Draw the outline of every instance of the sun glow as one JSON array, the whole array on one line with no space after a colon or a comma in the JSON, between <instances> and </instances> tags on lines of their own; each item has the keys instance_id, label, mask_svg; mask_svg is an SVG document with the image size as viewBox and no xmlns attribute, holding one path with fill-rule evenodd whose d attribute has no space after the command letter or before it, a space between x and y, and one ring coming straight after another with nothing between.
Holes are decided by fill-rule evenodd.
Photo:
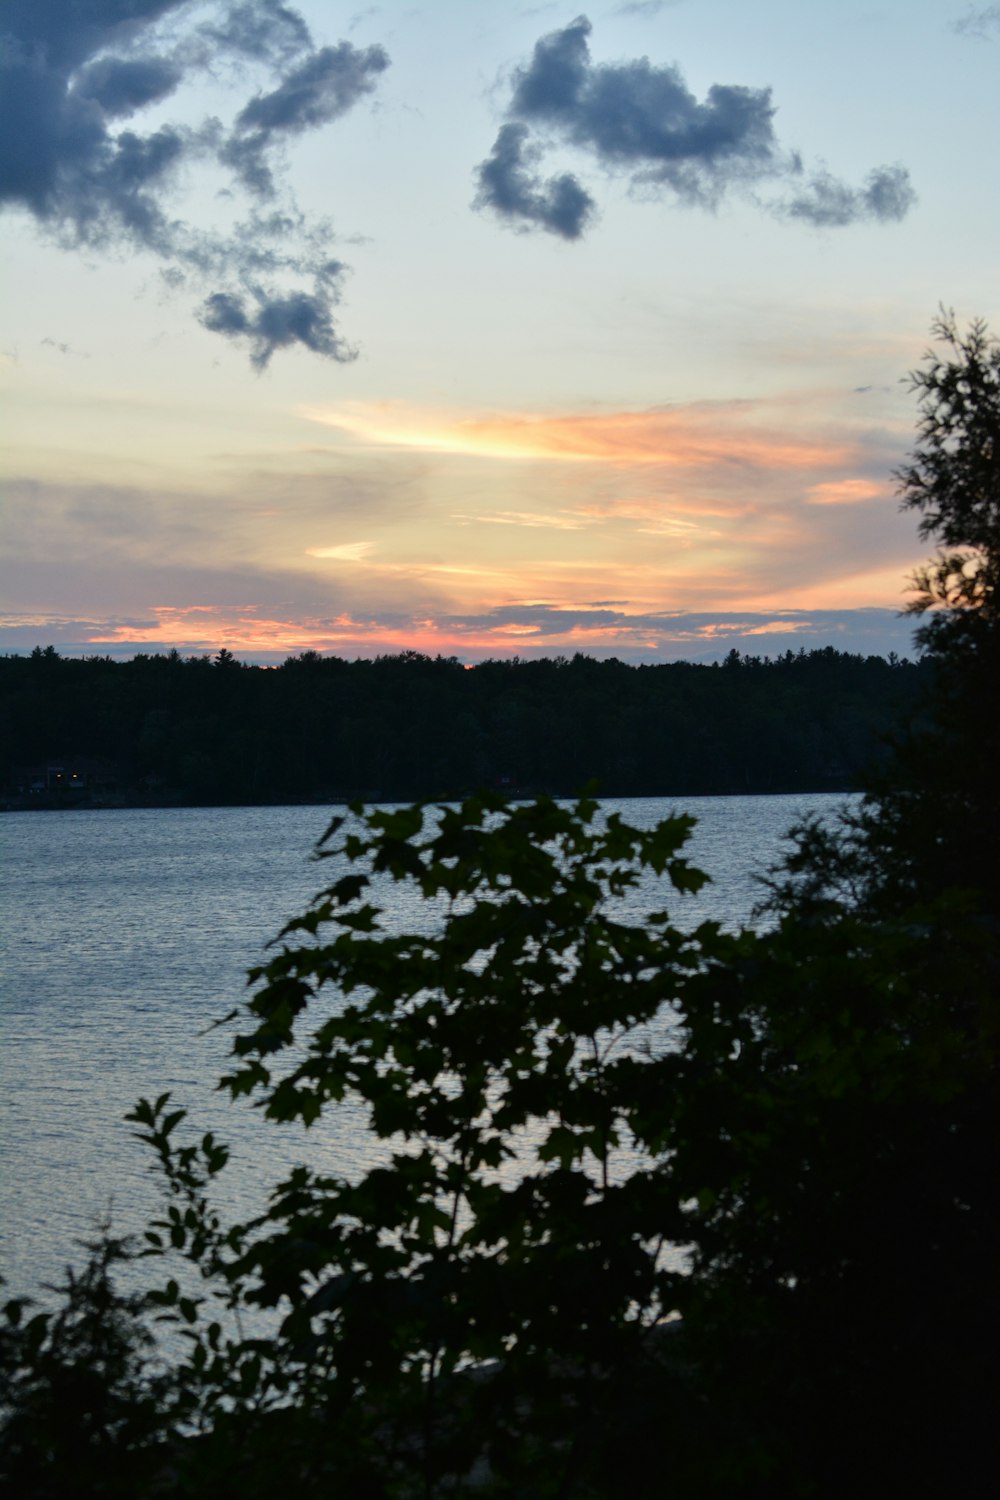
<instances>
[{"instance_id":1,"label":"sun glow","mask_svg":"<svg viewBox=\"0 0 1000 1500\"><path fill-rule=\"evenodd\" d=\"M759 421L761 414L753 403L735 402L652 408L647 410L547 416L509 413L469 417L459 413L388 403L347 403L334 407L303 407L301 414L307 419L338 430L366 444L508 460L526 459L627 465L648 464L677 469L701 468L721 463L754 468L823 470L850 462L850 444L795 433Z\"/></svg>"},{"instance_id":2,"label":"sun glow","mask_svg":"<svg viewBox=\"0 0 1000 1500\"><path fill-rule=\"evenodd\" d=\"M367 541L340 544L324 547L313 547L305 549L307 556L319 559L349 562L356 562L364 560L371 551L373 544Z\"/></svg>"}]
</instances>

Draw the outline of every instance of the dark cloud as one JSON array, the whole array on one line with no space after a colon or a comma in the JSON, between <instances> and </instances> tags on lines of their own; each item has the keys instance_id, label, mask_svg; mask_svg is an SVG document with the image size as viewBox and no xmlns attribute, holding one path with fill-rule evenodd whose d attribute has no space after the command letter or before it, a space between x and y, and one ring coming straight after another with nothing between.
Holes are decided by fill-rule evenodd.
<instances>
[{"instance_id":1,"label":"dark cloud","mask_svg":"<svg viewBox=\"0 0 1000 1500\"><path fill-rule=\"evenodd\" d=\"M233 132L222 153L223 159L238 172L247 188L266 197L274 192L273 172L266 155L279 142L331 122L346 113L355 103L374 90L378 76L389 66L388 56L379 45L360 50L345 42L317 50L290 72L273 91L258 94L245 105L236 118Z\"/></svg>"},{"instance_id":2,"label":"dark cloud","mask_svg":"<svg viewBox=\"0 0 1000 1500\"><path fill-rule=\"evenodd\" d=\"M379 46L359 50L348 44L316 48L302 16L279 0L206 0L197 17L188 0L76 0L66 7L32 0L5 0L0 10L0 209L21 209L63 247L147 251L162 258L165 281L176 290L208 280L210 293L200 318L205 327L248 339L254 363L262 369L275 350L297 344L333 360L354 357L332 324L344 266L330 258L331 225L308 220L297 207L275 159L284 143L339 118L371 91L390 60ZM230 130L214 117L197 126L145 122L141 113L167 100L182 84L228 60L240 79L248 70L265 71L268 82L237 109ZM226 233L186 222L175 213L174 198L184 167L212 158L231 171L235 185L273 202L266 215L254 207ZM235 307L243 307L246 327L238 332L228 326Z\"/></svg>"},{"instance_id":3,"label":"dark cloud","mask_svg":"<svg viewBox=\"0 0 1000 1500\"><path fill-rule=\"evenodd\" d=\"M348 362L356 357L356 351L344 343L335 327L332 314L333 299L329 294L296 292L286 296L276 296L257 288L250 298L220 291L209 296L200 312L200 320L207 329L250 344L252 362L257 369L264 370L276 350L298 344L313 352L340 362Z\"/></svg>"},{"instance_id":4,"label":"dark cloud","mask_svg":"<svg viewBox=\"0 0 1000 1500\"><path fill-rule=\"evenodd\" d=\"M785 217L801 219L822 228L840 227L861 221L888 222L901 220L917 200L905 168L897 165L879 168L870 173L863 187L859 189L852 188L836 179L824 170L814 173L806 186L777 207L777 212Z\"/></svg>"},{"instance_id":5,"label":"dark cloud","mask_svg":"<svg viewBox=\"0 0 1000 1500\"><path fill-rule=\"evenodd\" d=\"M327 122L343 114L360 98L374 88L374 78L388 67L389 59L383 48L375 45L360 51L344 41L335 47L325 47L312 54L303 64L288 75L276 89L266 94L259 94L246 105L237 118L237 128L258 130L268 134L276 132L295 134Z\"/></svg>"},{"instance_id":6,"label":"dark cloud","mask_svg":"<svg viewBox=\"0 0 1000 1500\"><path fill-rule=\"evenodd\" d=\"M916 195L905 168L897 164L874 169L869 175L859 197L859 217L873 218L882 221L900 221L916 202Z\"/></svg>"},{"instance_id":7,"label":"dark cloud","mask_svg":"<svg viewBox=\"0 0 1000 1500\"><path fill-rule=\"evenodd\" d=\"M134 50L140 34L178 6L179 0L82 0L70 10L18 0L9 0L0 13L0 205L22 204L45 223L88 241L94 221L111 217L136 218L134 202L121 201L122 191L134 197L144 189L143 178L161 178L167 165L161 143L146 153L138 149L134 131L117 136L108 129L108 119L126 115L171 92L179 80L179 71L161 56L113 58L110 49Z\"/></svg>"},{"instance_id":8,"label":"dark cloud","mask_svg":"<svg viewBox=\"0 0 1000 1500\"><path fill-rule=\"evenodd\" d=\"M286 63L312 48L312 38L308 27L301 15L278 0L241 0L229 5L221 19L204 23L198 32L211 46L254 60L276 60Z\"/></svg>"},{"instance_id":9,"label":"dark cloud","mask_svg":"<svg viewBox=\"0 0 1000 1500\"><path fill-rule=\"evenodd\" d=\"M653 65L646 57L615 63L593 64L589 46L591 23L584 16L537 41L530 63L514 72L508 113L490 157L477 168L478 188L475 207L488 208L518 227L536 226L570 239L579 237L596 207L584 186L570 173L544 183L537 169L545 148L554 144L579 150L609 174L624 175L633 189L650 196L667 192L684 205L713 209L733 190L754 190L764 181L796 180L803 174L800 158L780 147L773 125L775 111L770 89L713 83L702 101L690 91L677 65ZM837 226L868 219L886 221L902 218L915 198L903 167L876 168L861 189L852 188L820 170L787 202L767 206L784 217Z\"/></svg>"},{"instance_id":10,"label":"dark cloud","mask_svg":"<svg viewBox=\"0 0 1000 1500\"><path fill-rule=\"evenodd\" d=\"M103 57L82 71L76 79L75 90L83 98L95 101L101 108L106 118L126 116L171 94L181 82L183 71L177 64L164 57L151 57L126 60Z\"/></svg>"},{"instance_id":11,"label":"dark cloud","mask_svg":"<svg viewBox=\"0 0 1000 1500\"><path fill-rule=\"evenodd\" d=\"M618 64L592 65L589 52L590 22L583 16L562 30L538 41L530 67L516 72L510 112L515 119L556 129L572 145L592 153L604 167L638 172L641 181L668 184L684 200L709 203L716 201L731 180L758 177L774 170L777 154L770 90L713 85L703 104L688 90L676 66L653 67L646 58Z\"/></svg>"},{"instance_id":12,"label":"dark cloud","mask_svg":"<svg viewBox=\"0 0 1000 1500\"><path fill-rule=\"evenodd\" d=\"M960 34L967 35L983 40L988 40L992 31L1000 31L1000 5L993 5L981 8L969 10L965 15L952 23L953 30Z\"/></svg>"},{"instance_id":13,"label":"dark cloud","mask_svg":"<svg viewBox=\"0 0 1000 1500\"><path fill-rule=\"evenodd\" d=\"M526 125L511 122L501 128L490 157L478 167L478 192L475 206L492 208L503 217L524 227L539 226L567 239L578 239L592 218L595 206L592 198L572 174L562 174L545 182L532 170L541 152L529 143L529 131Z\"/></svg>"}]
</instances>

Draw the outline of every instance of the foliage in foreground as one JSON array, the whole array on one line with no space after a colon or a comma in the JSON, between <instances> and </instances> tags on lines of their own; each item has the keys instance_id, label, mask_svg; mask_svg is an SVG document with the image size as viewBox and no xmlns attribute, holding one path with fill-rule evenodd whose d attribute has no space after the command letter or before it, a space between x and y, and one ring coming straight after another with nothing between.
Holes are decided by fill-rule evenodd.
<instances>
[{"instance_id":1,"label":"foliage in foreground","mask_svg":"<svg viewBox=\"0 0 1000 1500\"><path fill-rule=\"evenodd\" d=\"M682 855L688 819L635 830L584 799L571 808L474 798L453 809L363 813L329 831L333 878L254 979L226 1088L253 1096L270 1119L320 1122L332 1109L360 1109L385 1151L356 1181L294 1168L254 1223L228 1225L215 1207L226 1150L209 1137L181 1145L185 1122L166 1097L141 1103L132 1118L159 1158L167 1189L163 1219L148 1228L143 1252L164 1277L141 1299L114 1294L107 1243L51 1316L10 1305L1 1353L15 1381L1 1450L6 1481L17 1495L321 1495L400 1497L440 1495L838 1497L848 1493L987 1495L991 1486L998 1326L996 1149L1000 1050L998 900L989 831L997 829L996 729L986 707L997 684L996 558L1000 557L1000 352L977 325L963 338L944 320L945 355L916 374L925 420L903 491L947 549L924 577L940 607L925 632L949 685L926 732L897 748L894 774L841 829L806 828L772 889L772 928L729 936L709 923L687 932L663 912L629 923L622 908L640 879L660 876L674 905L702 881ZM381 880L413 891L416 920L408 932L383 925L372 895ZM158 1367L142 1346L153 1319L174 1323L188 1352Z\"/></svg>"}]
</instances>

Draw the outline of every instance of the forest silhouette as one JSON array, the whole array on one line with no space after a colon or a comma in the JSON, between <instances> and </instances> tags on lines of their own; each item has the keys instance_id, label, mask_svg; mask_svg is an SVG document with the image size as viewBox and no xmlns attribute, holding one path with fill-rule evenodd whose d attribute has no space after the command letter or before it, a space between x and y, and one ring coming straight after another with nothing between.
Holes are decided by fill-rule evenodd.
<instances>
[{"instance_id":1,"label":"forest silhouette","mask_svg":"<svg viewBox=\"0 0 1000 1500\"><path fill-rule=\"evenodd\" d=\"M213 656L139 655L129 661L63 658L51 647L0 662L0 778L9 805L19 807L115 803L227 803L454 798L484 787L520 794L572 795L594 779L608 797L851 790L885 757L885 737L927 697L935 663L849 654L829 647L765 658L732 652L720 665L680 663L636 666L584 656L487 661L465 669L458 660L412 652L354 661L307 652L274 669L242 664L226 649Z\"/></svg>"}]
</instances>

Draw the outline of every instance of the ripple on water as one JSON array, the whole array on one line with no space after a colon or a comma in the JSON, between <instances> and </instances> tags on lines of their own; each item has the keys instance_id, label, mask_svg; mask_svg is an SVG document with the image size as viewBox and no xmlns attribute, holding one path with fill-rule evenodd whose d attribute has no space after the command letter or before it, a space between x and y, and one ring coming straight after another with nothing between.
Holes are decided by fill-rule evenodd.
<instances>
[{"instance_id":1,"label":"ripple on water","mask_svg":"<svg viewBox=\"0 0 1000 1500\"><path fill-rule=\"evenodd\" d=\"M239 1216L252 1213L266 1187L301 1158L323 1170L354 1175L387 1150L367 1136L359 1109L344 1106L311 1132L265 1124L245 1101L233 1106L212 1088L227 1063L228 1034L205 1028L241 1000L247 967L261 959L265 945L332 874L309 857L328 822L328 809L301 808L157 809L13 814L0 819L0 900L5 919L0 1068L0 1265L15 1290L26 1291L61 1273L76 1239L86 1237L111 1202L116 1231L141 1225L156 1203L156 1187L124 1116L138 1098L171 1089L179 1104L193 1108L199 1133L209 1129L233 1145L233 1162L226 1174L227 1209ZM688 852L714 879L696 898L674 903L677 920L688 926L710 917L732 927L748 920L760 892L754 877L777 858L787 826L804 813L829 814L842 799L825 796L632 799L605 805L644 827L674 811L689 811L700 819ZM419 916L419 904L394 890L386 921L397 929ZM663 903L662 893L632 892L623 914L635 920Z\"/></svg>"}]
</instances>

